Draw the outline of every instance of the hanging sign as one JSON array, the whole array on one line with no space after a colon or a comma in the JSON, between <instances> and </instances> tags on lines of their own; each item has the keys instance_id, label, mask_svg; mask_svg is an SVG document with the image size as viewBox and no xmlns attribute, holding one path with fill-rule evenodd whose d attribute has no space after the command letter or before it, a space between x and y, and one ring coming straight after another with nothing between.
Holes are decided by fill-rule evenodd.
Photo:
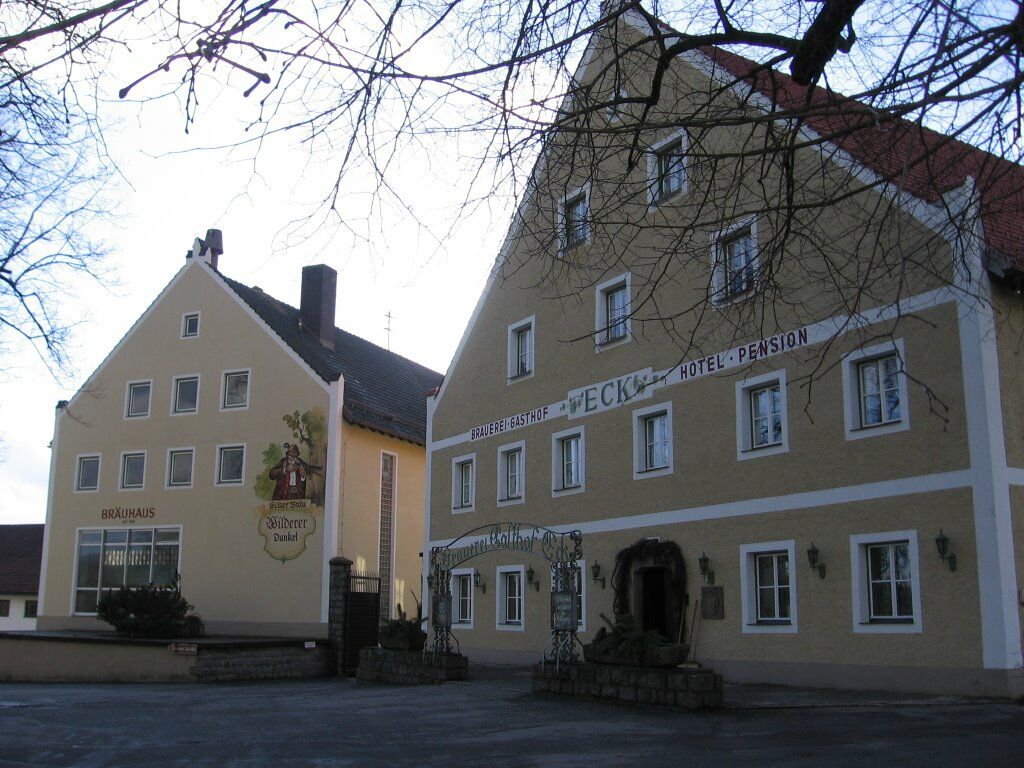
<instances>
[{"instance_id":1,"label":"hanging sign","mask_svg":"<svg viewBox=\"0 0 1024 768\"><path fill-rule=\"evenodd\" d=\"M577 610L578 606L576 593L571 591L552 591L551 596L551 629L555 631L572 631L577 629L579 619Z\"/></svg>"}]
</instances>

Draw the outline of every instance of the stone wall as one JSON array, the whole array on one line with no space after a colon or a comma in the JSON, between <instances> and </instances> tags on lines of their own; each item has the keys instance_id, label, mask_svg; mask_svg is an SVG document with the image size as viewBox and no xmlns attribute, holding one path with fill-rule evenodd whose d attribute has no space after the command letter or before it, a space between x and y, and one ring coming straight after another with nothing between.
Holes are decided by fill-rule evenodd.
<instances>
[{"instance_id":1,"label":"stone wall","mask_svg":"<svg viewBox=\"0 0 1024 768\"><path fill-rule=\"evenodd\" d=\"M719 707L723 704L722 676L705 669L652 668L583 663L561 665L557 670L553 664L537 664L533 667L532 686L533 691L620 702L637 705L656 706L688 710Z\"/></svg>"},{"instance_id":2,"label":"stone wall","mask_svg":"<svg viewBox=\"0 0 1024 768\"><path fill-rule=\"evenodd\" d=\"M421 651L402 651L377 648L364 648L360 653L360 660L357 679L360 684L373 683L382 683L415 685L422 684L438 684L451 680L468 680L468 657L460 655L425 656Z\"/></svg>"},{"instance_id":3,"label":"stone wall","mask_svg":"<svg viewBox=\"0 0 1024 768\"><path fill-rule=\"evenodd\" d=\"M194 665L190 671L192 678L199 682L222 682L295 678L307 678L325 676L333 673L333 659L330 647L324 643L317 643L316 648L305 648L302 644L264 647L242 647L223 649L200 648Z\"/></svg>"}]
</instances>

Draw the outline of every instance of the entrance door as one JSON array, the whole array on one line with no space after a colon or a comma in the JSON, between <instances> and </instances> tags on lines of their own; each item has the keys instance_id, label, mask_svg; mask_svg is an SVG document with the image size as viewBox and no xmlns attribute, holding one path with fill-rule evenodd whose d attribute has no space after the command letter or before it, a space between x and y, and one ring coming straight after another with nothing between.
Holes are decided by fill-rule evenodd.
<instances>
[{"instance_id":1,"label":"entrance door","mask_svg":"<svg viewBox=\"0 0 1024 768\"><path fill-rule=\"evenodd\" d=\"M378 575L352 572L346 604L346 613L343 666L346 674L353 675L358 667L360 650L364 647L375 647L378 641L378 629L380 622L380 595L381 579Z\"/></svg>"},{"instance_id":2,"label":"entrance door","mask_svg":"<svg viewBox=\"0 0 1024 768\"><path fill-rule=\"evenodd\" d=\"M641 581L641 610L642 626L645 631L652 630L667 638L671 637L668 630L668 588L669 572L667 568L661 567L645 568L637 573Z\"/></svg>"}]
</instances>

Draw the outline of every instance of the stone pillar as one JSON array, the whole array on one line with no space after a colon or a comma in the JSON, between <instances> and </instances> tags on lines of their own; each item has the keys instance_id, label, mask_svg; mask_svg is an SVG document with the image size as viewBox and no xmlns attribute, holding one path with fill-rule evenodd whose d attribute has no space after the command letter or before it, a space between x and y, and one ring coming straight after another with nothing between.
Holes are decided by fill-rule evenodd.
<instances>
[{"instance_id":1,"label":"stone pillar","mask_svg":"<svg viewBox=\"0 0 1024 768\"><path fill-rule=\"evenodd\" d=\"M344 666L347 604L350 586L352 561L341 556L330 559L329 594L328 635L333 657L333 669L336 675L341 676L345 674Z\"/></svg>"}]
</instances>

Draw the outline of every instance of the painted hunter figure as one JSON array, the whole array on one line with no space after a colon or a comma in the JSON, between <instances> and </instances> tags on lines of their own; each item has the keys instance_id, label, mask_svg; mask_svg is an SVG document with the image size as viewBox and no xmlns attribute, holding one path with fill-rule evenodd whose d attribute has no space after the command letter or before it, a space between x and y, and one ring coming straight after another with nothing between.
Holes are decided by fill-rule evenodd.
<instances>
[{"instance_id":1,"label":"painted hunter figure","mask_svg":"<svg viewBox=\"0 0 1024 768\"><path fill-rule=\"evenodd\" d=\"M282 444L285 449L285 455L269 472L269 477L275 481L272 499L276 500L306 499L306 482L308 473L315 472L321 468L309 465L300 457L298 443L286 443Z\"/></svg>"}]
</instances>

